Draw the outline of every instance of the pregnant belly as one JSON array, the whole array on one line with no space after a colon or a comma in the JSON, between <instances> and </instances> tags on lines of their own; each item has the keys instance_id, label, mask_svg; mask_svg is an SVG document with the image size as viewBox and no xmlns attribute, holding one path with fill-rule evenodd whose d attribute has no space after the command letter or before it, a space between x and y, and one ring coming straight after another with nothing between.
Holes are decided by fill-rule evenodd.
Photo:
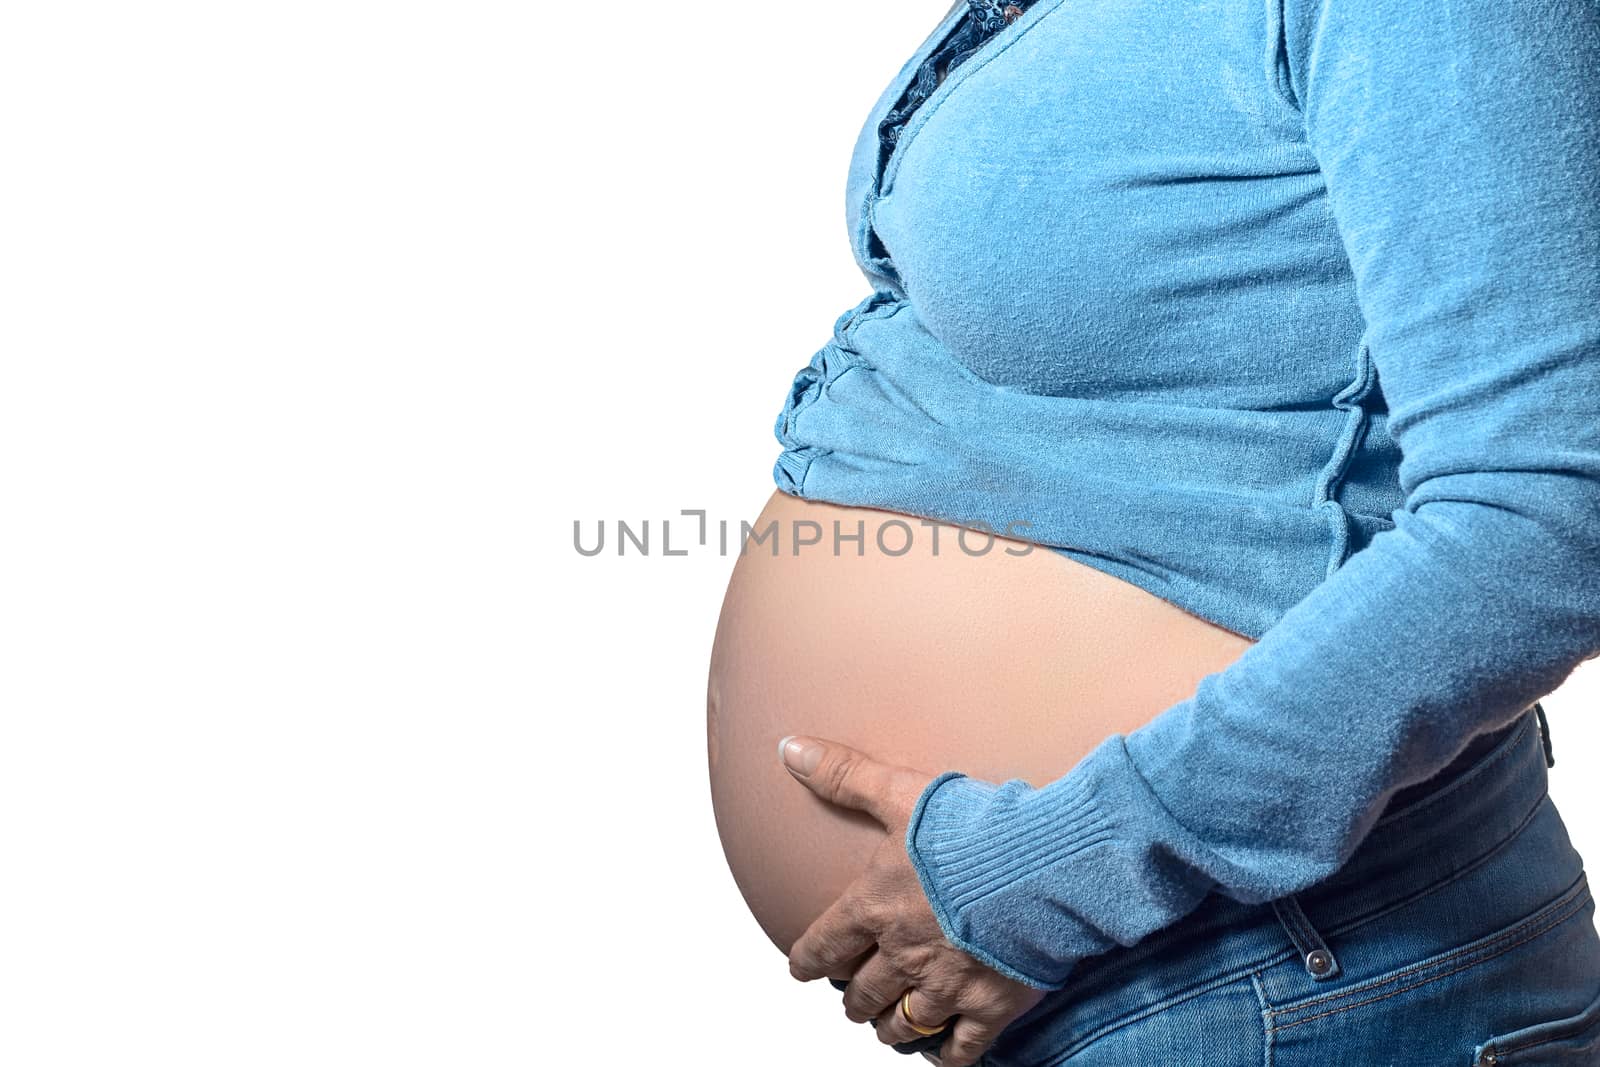
<instances>
[{"instance_id":1,"label":"pregnant belly","mask_svg":"<svg viewBox=\"0 0 1600 1067\"><path fill-rule=\"evenodd\" d=\"M753 528L775 530L775 540L749 543L733 570L715 635L708 681L708 753L714 815L730 869L757 922L783 953L861 871L884 831L869 818L826 805L780 767L776 743L787 734L810 734L844 742L881 759L933 773L954 769L994 782L1017 776L1039 786L1059 777L1110 733L1128 732L1192 693L1201 678L1231 663L1251 642L1127 583L1042 547L986 536L884 511L838 506L774 493Z\"/></svg>"}]
</instances>

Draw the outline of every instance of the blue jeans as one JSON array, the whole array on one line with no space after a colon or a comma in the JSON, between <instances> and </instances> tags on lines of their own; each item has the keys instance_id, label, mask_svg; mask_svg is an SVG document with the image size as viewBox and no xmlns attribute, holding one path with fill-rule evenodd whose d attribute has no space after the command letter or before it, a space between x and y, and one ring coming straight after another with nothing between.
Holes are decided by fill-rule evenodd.
<instances>
[{"instance_id":1,"label":"blue jeans","mask_svg":"<svg viewBox=\"0 0 1600 1067\"><path fill-rule=\"evenodd\" d=\"M1600 1064L1600 940L1583 865L1547 792L1547 732L1532 709L1501 734L1500 740L1439 786L1411 792L1389 807L1349 862L1331 878L1298 895L1251 906L1214 894L1184 920L1133 946L1084 961L1070 982L1013 1022L984 1055L982 1067L1375 1067L1491 1067Z\"/></svg>"}]
</instances>

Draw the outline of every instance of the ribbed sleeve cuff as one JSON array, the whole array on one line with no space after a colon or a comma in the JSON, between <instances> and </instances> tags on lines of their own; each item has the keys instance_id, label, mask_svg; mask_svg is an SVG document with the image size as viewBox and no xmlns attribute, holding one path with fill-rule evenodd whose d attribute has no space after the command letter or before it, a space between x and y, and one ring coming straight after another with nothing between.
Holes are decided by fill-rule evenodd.
<instances>
[{"instance_id":1,"label":"ribbed sleeve cuff","mask_svg":"<svg viewBox=\"0 0 1600 1067\"><path fill-rule=\"evenodd\" d=\"M1002 974L1044 991L1062 988L1077 961L1138 940L1191 911L1210 889L1210 881L1178 857L1192 853L1198 844L1169 815L1133 765L1119 733L1106 739L1062 778L1039 789L1018 778L996 785L950 771L931 780L918 798L906 831L906 849L945 936L956 946Z\"/></svg>"}]
</instances>

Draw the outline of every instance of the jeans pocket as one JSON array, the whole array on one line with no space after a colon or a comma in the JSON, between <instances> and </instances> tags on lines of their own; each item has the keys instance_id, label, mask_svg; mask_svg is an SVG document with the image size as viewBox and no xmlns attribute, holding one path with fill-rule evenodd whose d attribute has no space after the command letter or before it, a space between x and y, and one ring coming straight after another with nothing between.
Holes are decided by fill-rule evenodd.
<instances>
[{"instance_id":1,"label":"jeans pocket","mask_svg":"<svg viewBox=\"0 0 1600 1067\"><path fill-rule=\"evenodd\" d=\"M1583 1010L1574 1015L1528 1026L1493 1037L1477 1048L1472 1063L1475 1067L1590 1067L1600 1062L1600 996L1596 996Z\"/></svg>"}]
</instances>

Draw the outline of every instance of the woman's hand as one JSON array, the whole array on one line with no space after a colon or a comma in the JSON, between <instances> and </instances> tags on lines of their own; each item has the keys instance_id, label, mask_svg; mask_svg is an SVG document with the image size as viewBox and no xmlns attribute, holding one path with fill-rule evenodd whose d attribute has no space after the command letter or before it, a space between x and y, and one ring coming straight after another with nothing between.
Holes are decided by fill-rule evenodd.
<instances>
[{"instance_id":1,"label":"woman's hand","mask_svg":"<svg viewBox=\"0 0 1600 1067\"><path fill-rule=\"evenodd\" d=\"M904 837L916 800L934 775L883 763L847 746L812 737L790 737L780 747L788 771L824 800L872 815L887 831L864 872L790 949L790 973L802 982L827 977L850 981L843 998L847 1016L857 1023L876 1018L878 1040L888 1044L908 1043L920 1037L901 1016L900 997L908 989L910 1014L924 1027L936 1026L957 1015L940 1050L943 1067L970 1067L1004 1027L1043 998L1042 991L999 974L951 944L942 933L905 848Z\"/></svg>"}]
</instances>

